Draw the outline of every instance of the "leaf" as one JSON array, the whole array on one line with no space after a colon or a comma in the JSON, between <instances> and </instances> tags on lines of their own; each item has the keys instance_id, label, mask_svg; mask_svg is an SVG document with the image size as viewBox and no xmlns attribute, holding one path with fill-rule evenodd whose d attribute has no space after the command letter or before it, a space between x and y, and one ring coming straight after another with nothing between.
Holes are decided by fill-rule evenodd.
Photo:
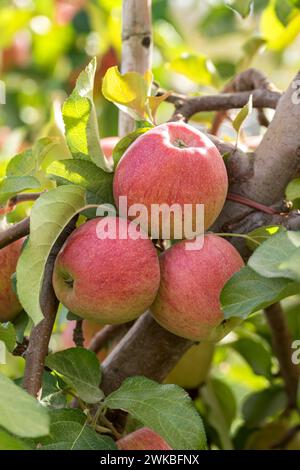
<instances>
[{"instance_id":1,"label":"leaf","mask_svg":"<svg viewBox=\"0 0 300 470\"><path fill-rule=\"evenodd\" d=\"M26 312L24 311L22 311L14 321L14 326L16 334L16 338L17 342L22 343L24 338L24 334L29 321L29 318Z\"/></svg>"},{"instance_id":2,"label":"leaf","mask_svg":"<svg viewBox=\"0 0 300 470\"><path fill-rule=\"evenodd\" d=\"M155 382L144 377L132 377L125 380L119 389L108 396L105 401L106 406L112 409L122 409L128 412L145 426L151 428L165 439L173 449L188 450L202 449L206 448L206 438L202 420L193 405L191 400L183 389L175 385L162 385Z\"/></svg>"},{"instance_id":3,"label":"leaf","mask_svg":"<svg viewBox=\"0 0 300 470\"><path fill-rule=\"evenodd\" d=\"M205 384L201 390L201 397L208 408L207 417L210 425L214 427L218 433L222 444L222 448L228 450L232 450L233 448L229 435L230 435L230 427L236 415L237 409L235 398L233 393L229 386L223 381L219 379L213 378Z\"/></svg>"},{"instance_id":4,"label":"leaf","mask_svg":"<svg viewBox=\"0 0 300 470\"><path fill-rule=\"evenodd\" d=\"M51 355L47 356L46 361L47 366L61 375L64 381L73 388L82 400L88 403L97 403L103 398L103 394L99 388L101 377L100 365L96 356L94 353L83 348L77 347L64 350Z\"/></svg>"},{"instance_id":5,"label":"leaf","mask_svg":"<svg viewBox=\"0 0 300 470\"><path fill-rule=\"evenodd\" d=\"M10 432L21 437L38 437L49 433L49 420L47 411L38 402L38 401L23 390L2 374L0 374L0 425L2 426Z\"/></svg>"},{"instance_id":6,"label":"leaf","mask_svg":"<svg viewBox=\"0 0 300 470\"><path fill-rule=\"evenodd\" d=\"M6 172L7 176L38 176L38 172L43 161L46 157L49 152L58 144L58 139L53 137L46 137L37 140L32 149L28 149L21 153L14 156L10 161L7 167L7 171Z\"/></svg>"},{"instance_id":7,"label":"leaf","mask_svg":"<svg viewBox=\"0 0 300 470\"><path fill-rule=\"evenodd\" d=\"M76 85L72 93L64 103L62 110L63 119L65 124L65 130L68 146L74 158L90 160L104 171L111 172L112 170L109 160L105 158L104 154L101 147L96 111L93 99L93 91L96 68L96 59L94 58L80 75L77 80Z\"/></svg>"},{"instance_id":8,"label":"leaf","mask_svg":"<svg viewBox=\"0 0 300 470\"><path fill-rule=\"evenodd\" d=\"M237 133L239 134L242 125L246 119L251 113L253 108L253 95L250 95L248 102L239 112L235 118L232 124Z\"/></svg>"},{"instance_id":9,"label":"leaf","mask_svg":"<svg viewBox=\"0 0 300 470\"><path fill-rule=\"evenodd\" d=\"M103 79L102 86L102 92L105 98L113 103L136 120L145 119L149 118L149 115L147 105L147 98L150 93L152 82L152 75L149 70L144 76L136 72L129 72L122 75L120 73L117 66L115 66L108 69Z\"/></svg>"},{"instance_id":10,"label":"leaf","mask_svg":"<svg viewBox=\"0 0 300 470\"><path fill-rule=\"evenodd\" d=\"M142 127L144 128L139 128L136 130L130 133L124 137L118 142L114 148L113 153L113 157L115 168L118 164L121 158L130 145L139 137L151 129L152 128L146 127Z\"/></svg>"},{"instance_id":11,"label":"leaf","mask_svg":"<svg viewBox=\"0 0 300 470\"><path fill-rule=\"evenodd\" d=\"M274 303L284 298L298 293L300 289L300 284L292 282L282 278L271 279L260 275L247 266L246 266L233 276L225 285L221 293L221 303L225 319L233 317L237 317L245 319L249 315Z\"/></svg>"},{"instance_id":12,"label":"leaf","mask_svg":"<svg viewBox=\"0 0 300 470\"><path fill-rule=\"evenodd\" d=\"M12 352L15 346L16 342L16 334L15 329L12 323L0 323L0 342L2 341L10 352Z\"/></svg>"},{"instance_id":13,"label":"leaf","mask_svg":"<svg viewBox=\"0 0 300 470\"><path fill-rule=\"evenodd\" d=\"M287 400L285 392L282 386L275 385L267 389L260 391L249 396L244 403L242 408L243 416L245 420L248 427L255 427L260 425L264 423L268 417L273 417L278 414L285 409Z\"/></svg>"},{"instance_id":14,"label":"leaf","mask_svg":"<svg viewBox=\"0 0 300 470\"><path fill-rule=\"evenodd\" d=\"M148 101L151 114L152 122L155 122L156 115L159 105L167 99L172 93L173 92L169 91L159 96L152 96L148 97Z\"/></svg>"},{"instance_id":15,"label":"leaf","mask_svg":"<svg viewBox=\"0 0 300 470\"><path fill-rule=\"evenodd\" d=\"M84 160L63 160L59 161L55 161L48 167L47 172L54 177L58 185L75 184L87 190L87 203L100 204L107 203L114 204L113 192L112 188L113 182L113 174L105 172L92 163Z\"/></svg>"},{"instance_id":16,"label":"leaf","mask_svg":"<svg viewBox=\"0 0 300 470\"><path fill-rule=\"evenodd\" d=\"M238 13L241 17L245 19L251 13L252 5L253 7L254 0L231 0L230 2L226 1L225 3L229 8Z\"/></svg>"},{"instance_id":17,"label":"leaf","mask_svg":"<svg viewBox=\"0 0 300 470\"><path fill-rule=\"evenodd\" d=\"M79 410L64 409L62 410L51 410L50 415L51 419L50 434L46 437L39 440L42 450L116 450L117 448L113 440L109 437L97 434L96 432L87 425L85 415Z\"/></svg>"},{"instance_id":18,"label":"leaf","mask_svg":"<svg viewBox=\"0 0 300 470\"><path fill-rule=\"evenodd\" d=\"M251 367L255 374L264 376L270 379L272 375L271 372L272 363L271 356L271 351L269 346L267 342L263 340L260 336L253 334L252 335L241 337L236 341L230 343L230 347L236 350L247 362Z\"/></svg>"},{"instance_id":19,"label":"leaf","mask_svg":"<svg viewBox=\"0 0 300 470\"><path fill-rule=\"evenodd\" d=\"M261 33L267 43L268 48L279 51L284 49L295 40L298 35L300 31L300 13L292 16L291 19L285 27L278 17L275 10L275 2L276 1L272 0L262 13L261 17L260 24Z\"/></svg>"},{"instance_id":20,"label":"leaf","mask_svg":"<svg viewBox=\"0 0 300 470\"><path fill-rule=\"evenodd\" d=\"M278 233L267 240L263 244L258 247L249 259L248 262L249 267L262 276L273 278L287 278L294 279L294 273L288 269L284 269L280 266L294 254L296 253L298 247L300 247L300 232L284 231Z\"/></svg>"},{"instance_id":21,"label":"leaf","mask_svg":"<svg viewBox=\"0 0 300 470\"><path fill-rule=\"evenodd\" d=\"M40 182L35 178L31 176L22 176L18 177L10 176L3 179L0 183L0 204L2 204L9 200L12 197L23 191L30 189L40 189Z\"/></svg>"},{"instance_id":22,"label":"leaf","mask_svg":"<svg viewBox=\"0 0 300 470\"><path fill-rule=\"evenodd\" d=\"M55 188L41 195L32 208L30 220L30 234L28 242L22 252L17 265L17 288L18 296L23 307L36 325L43 317L39 300L45 266L53 245L64 228L74 216L77 213L85 206L85 199L84 190L78 186L70 185Z\"/></svg>"},{"instance_id":23,"label":"leaf","mask_svg":"<svg viewBox=\"0 0 300 470\"><path fill-rule=\"evenodd\" d=\"M300 178L296 178L289 183L286 189L286 199L290 201L295 201L295 200L300 198Z\"/></svg>"},{"instance_id":24,"label":"leaf","mask_svg":"<svg viewBox=\"0 0 300 470\"><path fill-rule=\"evenodd\" d=\"M29 450L29 447L19 439L9 434L3 430L0 429L0 450Z\"/></svg>"},{"instance_id":25,"label":"leaf","mask_svg":"<svg viewBox=\"0 0 300 470\"><path fill-rule=\"evenodd\" d=\"M258 247L257 243L261 244L262 243L280 231L283 231L283 228L280 226L264 226L256 229L247 234L252 239L247 239L246 241L248 248L252 250L253 252Z\"/></svg>"},{"instance_id":26,"label":"leaf","mask_svg":"<svg viewBox=\"0 0 300 470\"><path fill-rule=\"evenodd\" d=\"M175 59L169 64L169 68L174 71L185 76L194 82L200 85L204 85L208 86L217 84L217 79L218 77L217 72L211 60L205 55L184 53L179 57Z\"/></svg>"},{"instance_id":27,"label":"leaf","mask_svg":"<svg viewBox=\"0 0 300 470\"><path fill-rule=\"evenodd\" d=\"M300 282L300 248L298 248L298 249L294 251L292 255L282 263L279 265L279 269L284 271L290 273L289 277L294 279L296 281Z\"/></svg>"}]
</instances>

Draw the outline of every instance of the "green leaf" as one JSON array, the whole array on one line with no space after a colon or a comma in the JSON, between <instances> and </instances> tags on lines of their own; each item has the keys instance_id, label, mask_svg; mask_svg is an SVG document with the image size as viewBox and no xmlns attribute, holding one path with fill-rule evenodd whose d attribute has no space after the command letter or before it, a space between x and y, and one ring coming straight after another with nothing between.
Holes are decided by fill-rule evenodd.
<instances>
[{"instance_id":1,"label":"green leaf","mask_svg":"<svg viewBox=\"0 0 300 470\"><path fill-rule=\"evenodd\" d=\"M233 392L225 382L219 379L212 378L205 384L201 390L201 397L208 408L207 417L210 425L218 432L222 446L222 449L232 450L233 446L229 436L230 434L230 427L236 415L237 409L235 398Z\"/></svg>"},{"instance_id":2,"label":"green leaf","mask_svg":"<svg viewBox=\"0 0 300 470\"><path fill-rule=\"evenodd\" d=\"M290 201L295 201L295 200L300 198L300 178L296 178L289 183L286 189L286 199Z\"/></svg>"},{"instance_id":3,"label":"green leaf","mask_svg":"<svg viewBox=\"0 0 300 470\"><path fill-rule=\"evenodd\" d=\"M239 134L241 127L246 119L251 113L253 108L253 95L250 95L248 102L239 112L235 118L232 124L237 133Z\"/></svg>"},{"instance_id":4,"label":"green leaf","mask_svg":"<svg viewBox=\"0 0 300 470\"><path fill-rule=\"evenodd\" d=\"M62 160L60 161L55 161L48 167L47 172L54 177L58 185L73 184L77 185L87 190L87 203L101 204L106 203L114 204L113 192L112 188L113 182L113 174L105 172L91 162L80 160Z\"/></svg>"},{"instance_id":5,"label":"green leaf","mask_svg":"<svg viewBox=\"0 0 300 470\"><path fill-rule=\"evenodd\" d=\"M46 157L49 152L58 144L58 139L54 137L46 137L37 140L32 149L28 149L21 153L14 156L10 161L7 167L7 171L6 172L7 176L38 176L38 172L43 161Z\"/></svg>"},{"instance_id":6,"label":"green leaf","mask_svg":"<svg viewBox=\"0 0 300 470\"><path fill-rule=\"evenodd\" d=\"M117 448L113 440L109 437L97 434L96 432L87 425L85 415L79 410L64 409L62 410L51 410L50 415L51 419L50 434L46 437L39 440L42 450L116 450Z\"/></svg>"},{"instance_id":7,"label":"green leaf","mask_svg":"<svg viewBox=\"0 0 300 470\"><path fill-rule=\"evenodd\" d=\"M176 72L185 76L194 82L200 85L204 85L208 86L217 84L218 75L216 70L211 60L205 55L200 55L185 53L179 57L173 60L169 65L170 69Z\"/></svg>"},{"instance_id":8,"label":"green leaf","mask_svg":"<svg viewBox=\"0 0 300 470\"><path fill-rule=\"evenodd\" d=\"M300 247L300 232L284 231L278 233L267 240L263 244L258 247L249 259L248 266L262 276L273 278L278 278L276 277L294 279L294 273L288 269L283 269L282 267L284 262L286 261L296 253L298 247Z\"/></svg>"},{"instance_id":9,"label":"green leaf","mask_svg":"<svg viewBox=\"0 0 300 470\"><path fill-rule=\"evenodd\" d=\"M3 179L0 183L0 204L3 204L11 198L19 193L29 189L40 189L40 182L35 178L31 176L20 176L16 177L10 176Z\"/></svg>"},{"instance_id":10,"label":"green leaf","mask_svg":"<svg viewBox=\"0 0 300 470\"><path fill-rule=\"evenodd\" d=\"M71 185L56 188L45 193L36 201L31 211L30 224L30 236L28 242L22 252L17 265L17 286L18 296L23 307L28 314L32 319L34 323L38 323L43 317L39 300L45 266L53 245L64 228L69 222L85 205L85 197L83 189L77 186Z\"/></svg>"},{"instance_id":11,"label":"green leaf","mask_svg":"<svg viewBox=\"0 0 300 470\"><path fill-rule=\"evenodd\" d=\"M19 439L9 434L3 430L0 430L0 450L29 450L29 447Z\"/></svg>"},{"instance_id":12,"label":"green leaf","mask_svg":"<svg viewBox=\"0 0 300 470\"><path fill-rule=\"evenodd\" d=\"M113 103L136 120L145 120L149 119L148 101L147 99L151 89L152 81L152 74L149 70L143 75L136 72L129 72L122 75L120 73L117 66L115 66L108 69L103 79L102 86L102 92L105 98Z\"/></svg>"},{"instance_id":13,"label":"green leaf","mask_svg":"<svg viewBox=\"0 0 300 470\"><path fill-rule=\"evenodd\" d=\"M271 351L269 346L267 342L263 340L260 336L253 334L241 337L229 345L234 349L246 360L253 370L255 374L264 376L270 379L272 375L271 372L272 363L271 356Z\"/></svg>"},{"instance_id":14,"label":"green leaf","mask_svg":"<svg viewBox=\"0 0 300 470\"><path fill-rule=\"evenodd\" d=\"M249 396L244 403L242 408L243 416L245 420L248 427L255 427L260 425L264 423L267 418L276 416L285 409L287 402L286 394L282 386L275 385L267 389L260 391Z\"/></svg>"},{"instance_id":15,"label":"green leaf","mask_svg":"<svg viewBox=\"0 0 300 470\"><path fill-rule=\"evenodd\" d=\"M132 377L127 379L122 383L121 387L106 398L105 403L110 409L122 409L127 411L144 425L152 429L164 438L173 449L187 450L206 449L206 440L204 428L200 417L193 405L191 400L183 389L175 385L162 385L155 382L144 377Z\"/></svg>"},{"instance_id":16,"label":"green leaf","mask_svg":"<svg viewBox=\"0 0 300 470\"><path fill-rule=\"evenodd\" d=\"M14 321L14 326L16 334L16 338L17 342L22 343L22 342L24 338L24 334L28 324L29 320L29 318L26 312L24 311L22 311Z\"/></svg>"},{"instance_id":17,"label":"green leaf","mask_svg":"<svg viewBox=\"0 0 300 470\"><path fill-rule=\"evenodd\" d=\"M88 403L97 403L103 398L103 394L99 388L101 377L100 365L96 356L94 353L83 348L76 347L64 350L48 356L46 359L46 365L60 375L67 384L71 386L82 400Z\"/></svg>"},{"instance_id":18,"label":"green leaf","mask_svg":"<svg viewBox=\"0 0 300 470\"><path fill-rule=\"evenodd\" d=\"M23 390L2 374L0 374L0 425L2 426L10 432L21 437L38 437L49 433L49 420L47 411L38 402L38 401Z\"/></svg>"},{"instance_id":19,"label":"green leaf","mask_svg":"<svg viewBox=\"0 0 300 470\"><path fill-rule=\"evenodd\" d=\"M290 21L285 25L281 22L277 15L275 7L276 3L274 0L272 0L262 13L261 18L260 25L261 33L264 38L267 42L268 48L275 50L281 51L289 45L295 40L298 35L300 31L300 13L296 13L295 15L291 15Z\"/></svg>"},{"instance_id":20,"label":"green leaf","mask_svg":"<svg viewBox=\"0 0 300 470\"><path fill-rule=\"evenodd\" d=\"M131 133L130 133L124 137L118 142L114 148L113 153L113 158L115 167L117 166L121 158L130 145L139 137L151 129L152 128L146 127L141 127L143 128L139 128Z\"/></svg>"},{"instance_id":21,"label":"green leaf","mask_svg":"<svg viewBox=\"0 0 300 470\"><path fill-rule=\"evenodd\" d=\"M298 293L300 289L300 284L292 282L282 278L271 279L260 275L247 266L246 266L233 276L225 285L221 293L221 303L225 319L233 317L237 317L245 319L249 315L274 303L284 298Z\"/></svg>"},{"instance_id":22,"label":"green leaf","mask_svg":"<svg viewBox=\"0 0 300 470\"><path fill-rule=\"evenodd\" d=\"M93 99L93 91L96 68L96 59L93 59L85 69L78 77L75 88L70 96L64 103L62 110L63 119L65 124L65 129L68 146L74 158L90 160L104 171L111 172L112 170L109 160L105 158L101 146L96 111Z\"/></svg>"},{"instance_id":23,"label":"green leaf","mask_svg":"<svg viewBox=\"0 0 300 470\"><path fill-rule=\"evenodd\" d=\"M246 18L250 14L252 6L253 6L254 0L230 0L225 3L228 7L239 14L242 18Z\"/></svg>"},{"instance_id":24,"label":"green leaf","mask_svg":"<svg viewBox=\"0 0 300 470\"><path fill-rule=\"evenodd\" d=\"M279 232L285 230L280 226L264 226L256 229L249 233L248 234L251 239L247 239L246 243L247 243L248 248L252 250L253 252L258 247L257 243L261 244L272 236Z\"/></svg>"},{"instance_id":25,"label":"green leaf","mask_svg":"<svg viewBox=\"0 0 300 470\"><path fill-rule=\"evenodd\" d=\"M1 324L0 322L0 341L2 341L10 352L12 352L15 346L16 340L16 334L15 329L12 323L5 323Z\"/></svg>"},{"instance_id":26,"label":"green leaf","mask_svg":"<svg viewBox=\"0 0 300 470\"><path fill-rule=\"evenodd\" d=\"M279 265L279 269L284 271L290 273L289 277L292 278L296 281L300 282L300 247L299 249L295 250L291 256L282 263Z\"/></svg>"}]
</instances>

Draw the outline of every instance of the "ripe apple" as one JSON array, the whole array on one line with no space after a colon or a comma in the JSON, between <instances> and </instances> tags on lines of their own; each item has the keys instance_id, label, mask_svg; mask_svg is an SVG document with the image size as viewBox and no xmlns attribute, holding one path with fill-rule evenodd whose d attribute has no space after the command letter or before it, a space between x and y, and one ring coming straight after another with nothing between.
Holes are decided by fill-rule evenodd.
<instances>
[{"instance_id":1,"label":"ripe apple","mask_svg":"<svg viewBox=\"0 0 300 470\"><path fill-rule=\"evenodd\" d=\"M220 305L220 294L223 287L233 274L241 269L244 264L242 259L238 252L229 242L213 234L209 234L204 236L204 243L202 249L196 250L186 250L187 241L181 241L173 246L160 256L161 276L160 287L156 298L151 308L154 317L159 324L174 334L195 341L218 339L219 334L224 333L228 325L223 320L223 315Z\"/></svg>"},{"instance_id":2,"label":"ripe apple","mask_svg":"<svg viewBox=\"0 0 300 470\"><path fill-rule=\"evenodd\" d=\"M193 346L184 354L177 364L169 374L165 380L165 383L174 384L178 385L186 389L193 389L197 388L206 381L211 365L213 357L215 345L213 342L201 342L201 343Z\"/></svg>"},{"instance_id":3,"label":"ripe apple","mask_svg":"<svg viewBox=\"0 0 300 470\"><path fill-rule=\"evenodd\" d=\"M119 450L173 450L162 437L155 432L148 428L145 427L133 432L118 440L116 443Z\"/></svg>"},{"instance_id":4,"label":"ripe apple","mask_svg":"<svg viewBox=\"0 0 300 470\"><path fill-rule=\"evenodd\" d=\"M162 230L166 225L162 223L162 218L150 227L151 216L154 210L153 204L157 205L166 204L170 207L174 204L178 204L183 211L184 204L190 204L192 208L190 219L191 226L194 231L198 230L196 222L196 204L204 204L204 224L206 229L212 225L221 211L225 202L228 186L228 179L225 165L219 151L209 138L196 129L182 122L171 122L157 126L139 137L126 151L120 161L115 173L113 188L115 202L118 207L120 196L127 196L128 208L134 204L143 204L148 210L148 223L146 227L142 224L143 229L147 230L155 238L161 238ZM174 238L174 219L171 214L171 238ZM182 236L177 238L185 238L183 229Z\"/></svg>"},{"instance_id":5,"label":"ripe apple","mask_svg":"<svg viewBox=\"0 0 300 470\"><path fill-rule=\"evenodd\" d=\"M71 311L82 318L95 321L104 324L112 324L128 322L136 318L149 308L155 297L159 286L160 276L159 263L155 248L149 238L140 238L134 239L129 232L132 224L126 219L110 217L93 219L82 225L73 232L64 245L56 260L53 277L53 286L58 299ZM99 224L116 225L116 237L99 239Z\"/></svg>"},{"instance_id":6,"label":"ripe apple","mask_svg":"<svg viewBox=\"0 0 300 470\"><path fill-rule=\"evenodd\" d=\"M113 136L109 137L106 137L101 139L101 145L104 155L108 158L112 157L113 151L114 148L119 141L121 139L117 136Z\"/></svg>"},{"instance_id":7,"label":"ripe apple","mask_svg":"<svg viewBox=\"0 0 300 470\"><path fill-rule=\"evenodd\" d=\"M22 311L22 307L16 295L13 290L11 276L15 273L18 259L21 253L22 246L24 240L20 239L0 250L0 322L13 321L18 315Z\"/></svg>"},{"instance_id":8,"label":"ripe apple","mask_svg":"<svg viewBox=\"0 0 300 470\"><path fill-rule=\"evenodd\" d=\"M67 321L67 322L61 336L61 343L60 345L61 349L66 349L75 347L75 344L73 340L73 332L76 325L76 321ZM102 326L97 323L90 321L84 320L82 326L84 341L84 347L88 347L90 342L96 333L102 329ZM102 349L97 355L100 361L104 360L108 353L108 349Z\"/></svg>"}]
</instances>

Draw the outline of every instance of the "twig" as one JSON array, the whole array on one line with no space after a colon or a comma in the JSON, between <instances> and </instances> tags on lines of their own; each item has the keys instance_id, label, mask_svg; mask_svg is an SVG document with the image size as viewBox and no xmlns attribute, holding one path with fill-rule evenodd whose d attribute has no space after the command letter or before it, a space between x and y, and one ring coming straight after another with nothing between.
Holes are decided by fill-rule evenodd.
<instances>
[{"instance_id":1,"label":"twig","mask_svg":"<svg viewBox=\"0 0 300 470\"><path fill-rule=\"evenodd\" d=\"M29 234L30 226L30 221L29 217L28 217L17 223L5 230L0 232L0 249L5 247L14 242L28 235Z\"/></svg>"},{"instance_id":2,"label":"twig","mask_svg":"<svg viewBox=\"0 0 300 470\"><path fill-rule=\"evenodd\" d=\"M297 402L297 390L299 378L299 367L294 364L291 359L291 350L292 338L280 303L278 302L265 309L265 314L272 333L273 347L279 362L280 367L280 371L284 381L288 400L289 407L295 407Z\"/></svg>"},{"instance_id":3,"label":"twig","mask_svg":"<svg viewBox=\"0 0 300 470\"><path fill-rule=\"evenodd\" d=\"M290 429L289 429L282 439L279 442L272 446L272 449L284 449L290 442L300 431L300 425L297 425Z\"/></svg>"},{"instance_id":4,"label":"twig","mask_svg":"<svg viewBox=\"0 0 300 470\"><path fill-rule=\"evenodd\" d=\"M26 361L23 385L27 392L34 396L38 396L42 386L42 377L44 369L45 358L48 352L48 346L56 316L58 305L58 301L55 295L52 284L52 277L55 259L60 249L70 234L76 227L77 216L76 215L63 231L54 245L46 264L43 283L40 298L40 303L44 319L32 329L29 340L29 346L26 355Z\"/></svg>"},{"instance_id":5,"label":"twig","mask_svg":"<svg viewBox=\"0 0 300 470\"><path fill-rule=\"evenodd\" d=\"M84 343L83 328L83 320L77 320L76 323L75 327L73 331L73 340L74 344L78 347L83 347Z\"/></svg>"},{"instance_id":6,"label":"twig","mask_svg":"<svg viewBox=\"0 0 300 470\"><path fill-rule=\"evenodd\" d=\"M108 325L103 328L95 334L90 343L88 349L96 353L97 353L104 348L113 341L116 341L123 337L130 328L134 322L129 322L129 323L113 325Z\"/></svg>"},{"instance_id":7,"label":"twig","mask_svg":"<svg viewBox=\"0 0 300 470\"><path fill-rule=\"evenodd\" d=\"M268 214L273 215L277 214L276 210L268 206L266 206L237 194L228 193L227 196L227 200L236 202L243 205L250 207L265 213Z\"/></svg>"},{"instance_id":8,"label":"twig","mask_svg":"<svg viewBox=\"0 0 300 470\"><path fill-rule=\"evenodd\" d=\"M40 197L41 193L25 193L23 194L19 194L13 197L7 202L6 206L2 208L0 206L0 215L4 215L12 211L13 211L17 204L24 202L28 202L37 200Z\"/></svg>"}]
</instances>

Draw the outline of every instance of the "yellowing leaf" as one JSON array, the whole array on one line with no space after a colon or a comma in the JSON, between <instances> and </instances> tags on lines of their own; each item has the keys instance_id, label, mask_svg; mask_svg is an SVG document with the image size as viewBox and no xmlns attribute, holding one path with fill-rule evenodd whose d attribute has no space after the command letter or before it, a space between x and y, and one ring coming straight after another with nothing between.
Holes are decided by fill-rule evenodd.
<instances>
[{"instance_id":1,"label":"yellowing leaf","mask_svg":"<svg viewBox=\"0 0 300 470\"><path fill-rule=\"evenodd\" d=\"M253 108L253 97L254 96L250 95L248 103L242 108L235 118L233 122L233 126L235 130L236 130L238 134L242 125L246 119L251 113Z\"/></svg>"},{"instance_id":2,"label":"yellowing leaf","mask_svg":"<svg viewBox=\"0 0 300 470\"><path fill-rule=\"evenodd\" d=\"M182 54L181 56L173 60L169 65L170 69L176 72L184 75L191 80L201 85L214 85L217 80L217 73L215 68L212 62L205 55L187 54Z\"/></svg>"},{"instance_id":3,"label":"yellowing leaf","mask_svg":"<svg viewBox=\"0 0 300 470\"><path fill-rule=\"evenodd\" d=\"M275 2L271 1L266 9L262 12L260 27L262 35L267 42L267 46L271 49L278 50L282 50L291 43L292 43L299 33L300 31L300 13L293 16L289 23L285 27L282 23L276 14L275 7Z\"/></svg>"},{"instance_id":4,"label":"yellowing leaf","mask_svg":"<svg viewBox=\"0 0 300 470\"><path fill-rule=\"evenodd\" d=\"M149 93L152 82L152 74L150 71L146 72L144 76L136 72L129 72L123 75L120 74L117 66L108 69L103 79L102 92L105 98L114 103L123 111L128 113L132 117L137 120L143 119L147 119L147 97Z\"/></svg>"},{"instance_id":5,"label":"yellowing leaf","mask_svg":"<svg viewBox=\"0 0 300 470\"><path fill-rule=\"evenodd\" d=\"M155 118L157 110L160 104L164 101L170 96L172 92L170 91L169 91L160 96L149 96L148 99L149 106L151 113L152 120L155 121Z\"/></svg>"}]
</instances>

